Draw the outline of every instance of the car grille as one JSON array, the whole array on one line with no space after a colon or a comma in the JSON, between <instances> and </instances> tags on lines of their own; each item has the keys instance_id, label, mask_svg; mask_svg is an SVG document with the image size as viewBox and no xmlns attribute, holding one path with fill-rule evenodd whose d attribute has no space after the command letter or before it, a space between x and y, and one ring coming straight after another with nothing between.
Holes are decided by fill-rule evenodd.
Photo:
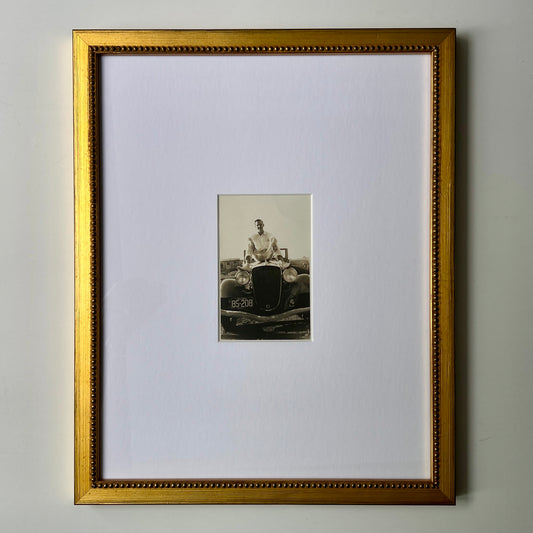
<instances>
[{"instance_id":1,"label":"car grille","mask_svg":"<svg viewBox=\"0 0 533 533\"><path fill-rule=\"evenodd\" d=\"M281 269L276 266L260 266L252 269L252 282L254 295L257 307L263 311L273 311L279 306L281 291Z\"/></svg>"}]
</instances>

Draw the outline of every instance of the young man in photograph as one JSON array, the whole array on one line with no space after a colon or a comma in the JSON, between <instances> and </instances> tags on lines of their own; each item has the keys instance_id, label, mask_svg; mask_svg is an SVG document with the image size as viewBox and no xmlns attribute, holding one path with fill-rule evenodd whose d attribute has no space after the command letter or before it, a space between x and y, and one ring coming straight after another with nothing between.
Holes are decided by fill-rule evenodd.
<instances>
[{"instance_id":1,"label":"young man in photograph","mask_svg":"<svg viewBox=\"0 0 533 533\"><path fill-rule=\"evenodd\" d=\"M254 224L258 232L249 237L246 258L246 264L250 264L252 260L257 261L267 261L272 259L283 260L283 258L278 247L276 237L270 233L264 231L264 223L262 219L255 219Z\"/></svg>"}]
</instances>

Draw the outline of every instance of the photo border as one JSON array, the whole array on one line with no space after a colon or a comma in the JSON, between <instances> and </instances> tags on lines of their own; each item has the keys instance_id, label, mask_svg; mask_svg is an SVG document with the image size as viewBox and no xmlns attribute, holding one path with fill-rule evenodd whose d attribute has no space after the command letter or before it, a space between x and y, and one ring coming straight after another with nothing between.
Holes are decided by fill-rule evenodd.
<instances>
[{"instance_id":1,"label":"photo border","mask_svg":"<svg viewBox=\"0 0 533 533\"><path fill-rule=\"evenodd\" d=\"M220 240L223 232L222 228L221 207L221 199L231 197L235 198L239 197L249 199L252 203L256 198L295 197L306 198L309 210L309 223L306 229L308 234L310 250L309 251L307 276L313 276L312 271L313 256L312 255L313 232L312 211L312 203L313 195L310 193L303 193L258 194L217 194L217 224L219 248L218 250L219 276L219 281L221 278L221 263L223 259L220 252ZM290 337L284 334L278 336L274 335L260 336L256 338L247 335L241 336L237 333L234 337L228 338L223 338L223 328L221 320L222 316L221 291L221 286L219 283L218 304L218 311L220 323L218 329L218 338L219 342L252 342L256 341L261 342L284 341L299 342L312 342L313 338L312 301L312 282L309 291L310 302L309 303L310 315L308 323L308 334L304 336L299 337L292 335ZM299 258L289 256L289 265ZM253 313L249 316L253 321ZM280 241L283 245L288 243ZM278 323L275 319L272 323ZM271 322L265 322L265 326ZM244 256L240 261L244 260Z\"/></svg>"},{"instance_id":2,"label":"photo border","mask_svg":"<svg viewBox=\"0 0 533 533\"><path fill-rule=\"evenodd\" d=\"M75 290L75 504L108 503L178 503L389 504L455 504L454 467L454 211L455 29L368 29L359 30L74 30L73 36L74 100ZM101 475L101 315L101 254L102 238L100 184L100 139L99 58L109 54L143 55L358 54L430 54L432 63L431 95L432 105L430 240L428 247L431 259L430 314L431 345L431 475L428 479L103 479Z\"/></svg>"}]
</instances>

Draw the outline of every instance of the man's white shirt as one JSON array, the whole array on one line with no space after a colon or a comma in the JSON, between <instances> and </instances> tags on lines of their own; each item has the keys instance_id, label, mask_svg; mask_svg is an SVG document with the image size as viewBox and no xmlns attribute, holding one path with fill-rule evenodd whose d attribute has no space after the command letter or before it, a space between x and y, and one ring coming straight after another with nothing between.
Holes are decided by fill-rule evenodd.
<instances>
[{"instance_id":1,"label":"man's white shirt","mask_svg":"<svg viewBox=\"0 0 533 533\"><path fill-rule=\"evenodd\" d=\"M248 255L252 257L255 251L260 252L265 252L270 251L273 253L278 252L277 241L275 237L271 233L267 232L263 232L261 235L257 233L249 237L248 251Z\"/></svg>"}]
</instances>

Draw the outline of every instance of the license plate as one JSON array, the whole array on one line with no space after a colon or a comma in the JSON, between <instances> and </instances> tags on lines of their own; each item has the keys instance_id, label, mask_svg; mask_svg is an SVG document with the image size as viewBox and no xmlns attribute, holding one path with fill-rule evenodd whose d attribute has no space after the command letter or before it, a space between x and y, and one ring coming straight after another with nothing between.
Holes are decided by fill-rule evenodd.
<instances>
[{"instance_id":1,"label":"license plate","mask_svg":"<svg viewBox=\"0 0 533 533\"><path fill-rule=\"evenodd\" d=\"M253 298L241 297L243 298L235 298L231 299L231 309L245 309L252 308L253 306Z\"/></svg>"}]
</instances>

